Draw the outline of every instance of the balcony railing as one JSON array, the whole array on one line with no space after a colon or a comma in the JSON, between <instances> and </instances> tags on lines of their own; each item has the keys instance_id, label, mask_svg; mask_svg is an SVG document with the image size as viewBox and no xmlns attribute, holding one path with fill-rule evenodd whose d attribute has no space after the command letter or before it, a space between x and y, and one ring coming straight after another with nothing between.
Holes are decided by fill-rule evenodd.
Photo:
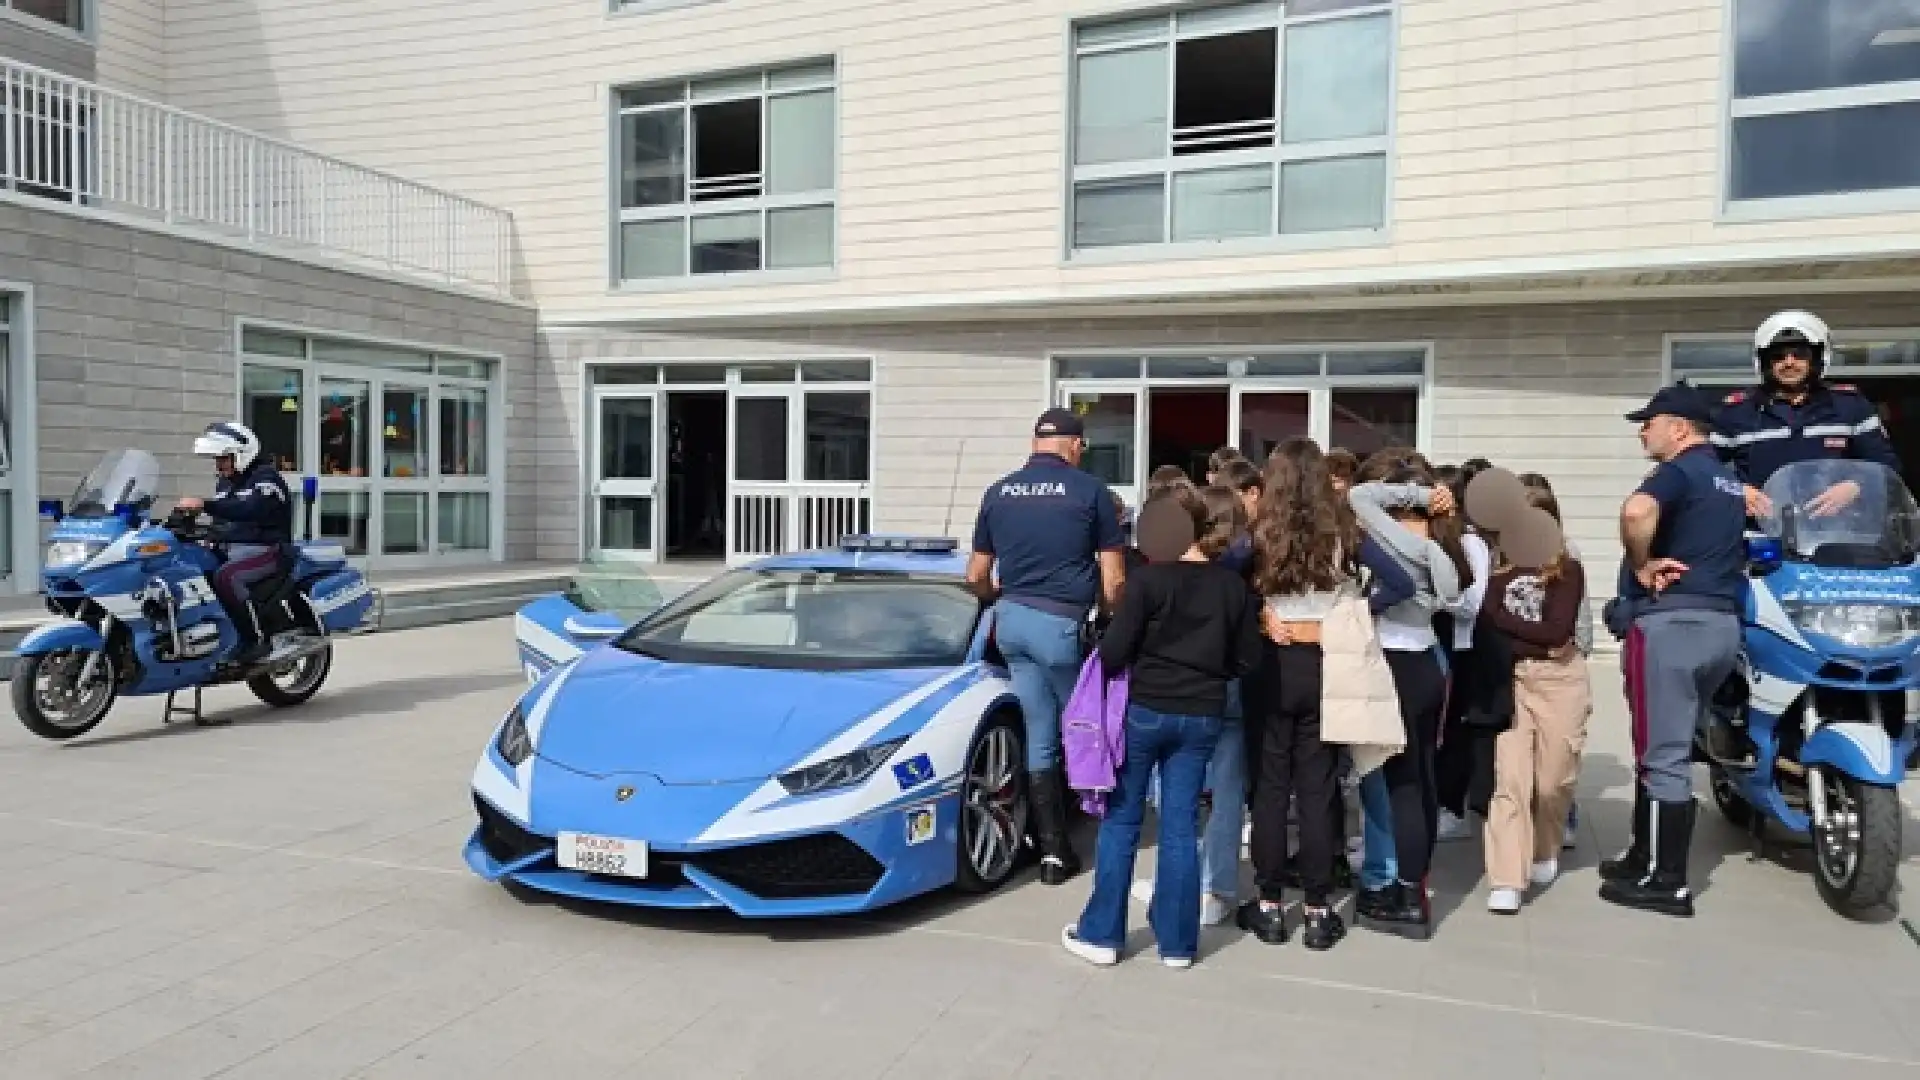
<instances>
[{"instance_id":1,"label":"balcony railing","mask_svg":"<svg viewBox=\"0 0 1920 1080\"><path fill-rule=\"evenodd\" d=\"M0 57L0 187L82 207L144 217L191 229L288 251L336 258L510 295L511 218L503 210L208 119Z\"/></svg>"}]
</instances>

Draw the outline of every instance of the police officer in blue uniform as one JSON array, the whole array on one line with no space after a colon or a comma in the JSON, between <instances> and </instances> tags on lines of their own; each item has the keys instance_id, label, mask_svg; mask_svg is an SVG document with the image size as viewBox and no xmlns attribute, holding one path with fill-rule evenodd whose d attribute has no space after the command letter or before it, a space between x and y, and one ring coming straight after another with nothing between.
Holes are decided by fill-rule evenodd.
<instances>
[{"instance_id":1,"label":"police officer in blue uniform","mask_svg":"<svg viewBox=\"0 0 1920 1080\"><path fill-rule=\"evenodd\" d=\"M225 560L213 576L212 587L235 626L240 640L232 663L252 663L267 654L268 646L248 593L252 585L274 574L292 537L292 499L288 485L271 462L263 456L260 440L250 428L237 422L212 423L194 443L194 454L214 460L217 479L213 499L183 498L176 503L178 510L201 510L222 524L221 537Z\"/></svg>"},{"instance_id":2,"label":"police officer in blue uniform","mask_svg":"<svg viewBox=\"0 0 1920 1080\"><path fill-rule=\"evenodd\" d=\"M1716 418L1712 442L1723 460L1732 465L1744 484L1749 516L1760 517L1770 509L1762 492L1772 473L1789 464L1828 457L1875 461L1899 473L1901 464L1888 439L1875 406L1852 386L1826 383L1823 378L1831 353L1830 330L1820 318L1801 309L1778 312L1761 324L1754 336L1754 362L1759 386L1727 395ZM1809 508L1814 514L1837 513L1860 496L1857 485L1842 482L1812 502Z\"/></svg>"},{"instance_id":3,"label":"police officer in blue uniform","mask_svg":"<svg viewBox=\"0 0 1920 1080\"><path fill-rule=\"evenodd\" d=\"M1035 425L1030 457L1019 469L994 482L984 494L976 520L967 579L983 599L995 603L995 640L1006 661L1025 727L1027 774L1043 883L1057 886L1078 872L1079 864L1068 838L1066 790L1061 761L1061 712L1074 691L1082 660L1082 630L1096 604L1111 612L1124 582L1124 537L1112 492L1098 478L1078 467L1085 448L1084 425L1073 411L1057 408L1042 413Z\"/></svg>"}]
</instances>

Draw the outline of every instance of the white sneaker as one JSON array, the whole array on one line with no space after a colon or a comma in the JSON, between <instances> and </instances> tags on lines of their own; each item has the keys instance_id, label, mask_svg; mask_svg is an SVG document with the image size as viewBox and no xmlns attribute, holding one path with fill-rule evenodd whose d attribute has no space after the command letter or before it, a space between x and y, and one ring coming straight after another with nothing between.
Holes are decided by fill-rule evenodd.
<instances>
[{"instance_id":1,"label":"white sneaker","mask_svg":"<svg viewBox=\"0 0 1920 1080\"><path fill-rule=\"evenodd\" d=\"M1489 911L1496 914L1510 915L1518 912L1522 904L1522 894L1519 889L1497 888L1490 891L1487 904Z\"/></svg>"},{"instance_id":2,"label":"white sneaker","mask_svg":"<svg viewBox=\"0 0 1920 1080\"><path fill-rule=\"evenodd\" d=\"M1067 924L1061 932L1061 943L1067 951L1091 964L1098 966L1111 966L1117 964L1119 958L1117 949L1093 945L1078 938L1075 924Z\"/></svg>"},{"instance_id":3,"label":"white sneaker","mask_svg":"<svg viewBox=\"0 0 1920 1080\"><path fill-rule=\"evenodd\" d=\"M1193 964L1193 959L1189 957L1161 957L1163 965L1171 969L1182 970L1191 968Z\"/></svg>"},{"instance_id":4,"label":"white sneaker","mask_svg":"<svg viewBox=\"0 0 1920 1080\"><path fill-rule=\"evenodd\" d=\"M1202 897L1200 908L1200 923L1205 926L1213 926L1223 924L1234 915L1237 907L1234 903L1215 894L1205 893Z\"/></svg>"},{"instance_id":5,"label":"white sneaker","mask_svg":"<svg viewBox=\"0 0 1920 1080\"><path fill-rule=\"evenodd\" d=\"M1558 871L1557 858L1534 862L1531 869L1530 879L1534 885L1541 886L1549 885L1557 879Z\"/></svg>"},{"instance_id":6,"label":"white sneaker","mask_svg":"<svg viewBox=\"0 0 1920 1080\"><path fill-rule=\"evenodd\" d=\"M1456 816L1449 811L1441 809L1438 816L1437 840L1441 842L1457 841L1471 839L1472 835L1472 827L1465 819Z\"/></svg>"},{"instance_id":7,"label":"white sneaker","mask_svg":"<svg viewBox=\"0 0 1920 1080\"><path fill-rule=\"evenodd\" d=\"M1130 893L1133 900L1142 905L1151 904L1155 887L1155 880L1151 878L1146 879L1136 879L1131 886Z\"/></svg>"}]
</instances>

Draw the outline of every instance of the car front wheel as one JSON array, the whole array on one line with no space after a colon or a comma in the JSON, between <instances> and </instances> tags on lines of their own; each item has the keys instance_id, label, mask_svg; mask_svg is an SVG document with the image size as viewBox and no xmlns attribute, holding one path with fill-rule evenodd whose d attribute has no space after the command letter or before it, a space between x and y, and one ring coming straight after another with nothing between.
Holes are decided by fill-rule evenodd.
<instances>
[{"instance_id":1,"label":"car front wheel","mask_svg":"<svg viewBox=\"0 0 1920 1080\"><path fill-rule=\"evenodd\" d=\"M1024 767L1024 733L1017 718L1002 713L989 719L975 738L969 750L961 789L956 888L967 893L984 893L998 888L1013 876L1019 862L1029 817L1029 800Z\"/></svg>"}]
</instances>

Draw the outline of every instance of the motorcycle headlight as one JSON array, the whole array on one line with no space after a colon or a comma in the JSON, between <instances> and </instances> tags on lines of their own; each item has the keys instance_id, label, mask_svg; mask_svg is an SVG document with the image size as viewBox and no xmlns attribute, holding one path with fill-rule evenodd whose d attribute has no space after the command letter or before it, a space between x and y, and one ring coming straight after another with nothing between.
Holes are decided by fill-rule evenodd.
<instances>
[{"instance_id":1,"label":"motorcycle headlight","mask_svg":"<svg viewBox=\"0 0 1920 1080\"><path fill-rule=\"evenodd\" d=\"M1912 607L1876 604L1786 604L1789 616L1800 630L1829 637L1855 648L1885 648L1900 644L1920 635L1920 607Z\"/></svg>"},{"instance_id":2,"label":"motorcycle headlight","mask_svg":"<svg viewBox=\"0 0 1920 1080\"><path fill-rule=\"evenodd\" d=\"M779 781L791 795L797 796L859 784L869 777L908 740L905 736L881 743L873 744L843 755L780 775Z\"/></svg>"},{"instance_id":3,"label":"motorcycle headlight","mask_svg":"<svg viewBox=\"0 0 1920 1080\"><path fill-rule=\"evenodd\" d=\"M45 554L44 565L49 568L72 566L86 562L103 550L106 544L94 541L79 541L69 540L50 543Z\"/></svg>"},{"instance_id":4,"label":"motorcycle headlight","mask_svg":"<svg viewBox=\"0 0 1920 1080\"><path fill-rule=\"evenodd\" d=\"M496 739L495 747L507 764L516 768L533 755L533 747L521 706L517 702L510 711Z\"/></svg>"}]
</instances>

